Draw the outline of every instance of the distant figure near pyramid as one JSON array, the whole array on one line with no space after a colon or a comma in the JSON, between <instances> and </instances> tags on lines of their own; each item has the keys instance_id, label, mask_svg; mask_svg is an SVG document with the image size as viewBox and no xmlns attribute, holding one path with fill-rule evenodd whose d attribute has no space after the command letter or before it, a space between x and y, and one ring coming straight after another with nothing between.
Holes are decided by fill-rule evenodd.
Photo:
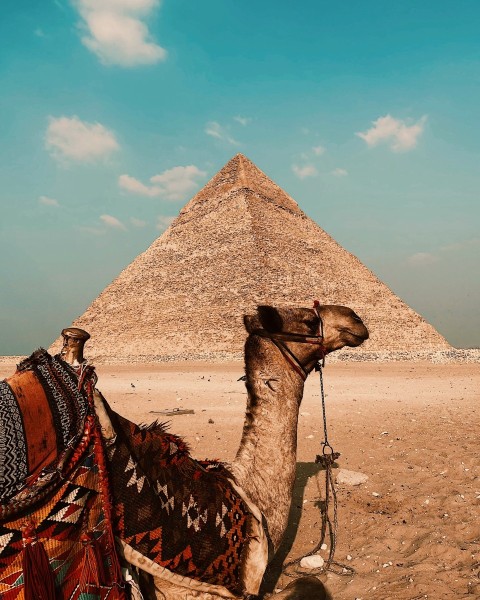
<instances>
[{"instance_id":1,"label":"distant figure near pyramid","mask_svg":"<svg viewBox=\"0 0 480 600\"><path fill-rule=\"evenodd\" d=\"M245 336L242 317L260 304L311 306L315 298L326 304L343 304L355 309L370 330L370 340L364 344L364 350L438 350L450 347L446 340L430 325L396 296L355 257L343 248L301 211L297 203L243 155L237 153L183 209L167 230L143 253L136 258L99 296L73 325L87 330L91 335L88 350L89 357L107 361L150 361L180 358L218 358L241 354Z\"/></svg>"}]
</instances>

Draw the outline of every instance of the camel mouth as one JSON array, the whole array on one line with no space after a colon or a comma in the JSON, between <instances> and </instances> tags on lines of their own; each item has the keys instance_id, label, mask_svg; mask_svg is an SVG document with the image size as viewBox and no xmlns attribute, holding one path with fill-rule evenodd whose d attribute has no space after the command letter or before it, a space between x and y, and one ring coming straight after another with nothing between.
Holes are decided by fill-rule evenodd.
<instances>
[{"instance_id":1,"label":"camel mouth","mask_svg":"<svg viewBox=\"0 0 480 600\"><path fill-rule=\"evenodd\" d=\"M355 333L349 329L343 329L344 333L348 334L352 339L346 344L351 347L356 347L360 345L369 338L369 334L367 328L361 333Z\"/></svg>"}]
</instances>

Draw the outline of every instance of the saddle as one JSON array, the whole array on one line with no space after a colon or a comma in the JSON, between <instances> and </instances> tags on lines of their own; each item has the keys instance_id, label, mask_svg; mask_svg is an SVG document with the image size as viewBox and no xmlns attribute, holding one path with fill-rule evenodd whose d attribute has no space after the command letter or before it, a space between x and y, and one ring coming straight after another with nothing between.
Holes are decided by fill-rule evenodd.
<instances>
[{"instance_id":1,"label":"saddle","mask_svg":"<svg viewBox=\"0 0 480 600\"><path fill-rule=\"evenodd\" d=\"M45 350L40 349L19 364L14 375L0 383L0 518L13 514L19 509L27 508L29 502L21 496L12 504L12 498L23 489L35 486L40 476L57 471L71 449L75 447L83 433L85 420L89 410L88 392L84 383L93 377L93 369L83 374L83 381L80 386L78 375L73 368L57 356L53 357ZM29 496L31 501L36 500L30 488Z\"/></svg>"},{"instance_id":2,"label":"saddle","mask_svg":"<svg viewBox=\"0 0 480 600\"><path fill-rule=\"evenodd\" d=\"M93 389L96 379L93 368L75 370L57 356L52 357L41 348L19 365L15 374L0 384L0 597L4 600L48 600L88 598L92 600L121 600L125 598L112 527L110 492L103 442L93 407Z\"/></svg>"},{"instance_id":3,"label":"saddle","mask_svg":"<svg viewBox=\"0 0 480 600\"><path fill-rule=\"evenodd\" d=\"M217 461L194 461L183 439L167 432L161 423L142 428L115 413L95 389L96 377L93 367L74 368L57 356L52 357L42 348L20 364L14 375L0 384L0 588L1 600L48 600L57 598L100 600L122 600L125 595L115 543L116 538L128 562L165 581L230 598L257 593L267 559L267 544L260 514L235 484L229 471ZM53 574L51 593L30 593L33 568L37 580L43 581ZM105 422L104 413L114 434L110 439L102 438Z\"/></svg>"}]
</instances>

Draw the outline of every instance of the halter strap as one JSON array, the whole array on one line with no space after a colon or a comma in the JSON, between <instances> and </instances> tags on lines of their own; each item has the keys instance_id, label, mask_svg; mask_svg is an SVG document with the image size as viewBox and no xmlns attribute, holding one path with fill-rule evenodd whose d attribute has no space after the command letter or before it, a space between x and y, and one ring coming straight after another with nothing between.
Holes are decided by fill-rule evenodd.
<instances>
[{"instance_id":1,"label":"halter strap","mask_svg":"<svg viewBox=\"0 0 480 600\"><path fill-rule=\"evenodd\" d=\"M314 300L314 310L319 319L319 324L318 335L307 335L298 333L286 332L269 332L264 329L256 329L251 332L252 335L256 335L264 338L271 339L272 341L295 371L300 375L303 381L307 380L308 374L304 366L292 351L288 348L284 342L288 341L292 342L319 345L321 352L320 360L324 361L326 353L326 349L323 345L323 322L318 309L320 305L319 300Z\"/></svg>"},{"instance_id":2,"label":"halter strap","mask_svg":"<svg viewBox=\"0 0 480 600\"><path fill-rule=\"evenodd\" d=\"M307 335L296 333L282 332L278 332L272 333L267 331L263 329L256 329L252 331L252 334L261 336L261 337L274 339L284 341L290 341L300 343L305 343L312 344L323 345L323 335Z\"/></svg>"}]
</instances>

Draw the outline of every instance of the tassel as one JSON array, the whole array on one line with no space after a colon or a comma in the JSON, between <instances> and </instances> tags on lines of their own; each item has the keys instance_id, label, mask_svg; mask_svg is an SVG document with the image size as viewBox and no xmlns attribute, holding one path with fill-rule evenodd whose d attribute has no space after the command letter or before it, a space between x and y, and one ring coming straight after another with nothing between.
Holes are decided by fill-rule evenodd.
<instances>
[{"instance_id":1,"label":"tassel","mask_svg":"<svg viewBox=\"0 0 480 600\"><path fill-rule=\"evenodd\" d=\"M105 584L105 575L102 556L101 555L100 549L94 537L91 533L83 533L80 539L84 547L84 555L82 561L82 565L79 584L80 591L86 592L88 587L93 587L98 588Z\"/></svg>"},{"instance_id":2,"label":"tassel","mask_svg":"<svg viewBox=\"0 0 480 600\"><path fill-rule=\"evenodd\" d=\"M42 543L36 539L34 524L29 523L23 529L23 541L24 547L22 565L24 577L24 594L25 600L55 600L56 596L54 575L50 567L48 556Z\"/></svg>"}]
</instances>

